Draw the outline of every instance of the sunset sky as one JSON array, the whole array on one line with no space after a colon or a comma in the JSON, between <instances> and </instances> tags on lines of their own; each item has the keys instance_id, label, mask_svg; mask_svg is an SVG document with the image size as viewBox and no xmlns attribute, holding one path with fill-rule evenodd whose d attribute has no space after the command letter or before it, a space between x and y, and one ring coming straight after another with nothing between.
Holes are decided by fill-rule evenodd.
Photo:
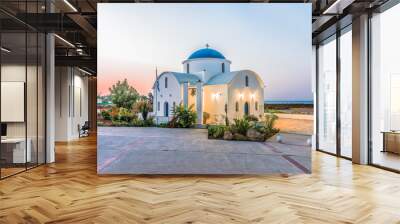
<instances>
[{"instance_id":1,"label":"sunset sky","mask_svg":"<svg viewBox=\"0 0 400 224\"><path fill-rule=\"evenodd\" d=\"M265 83L265 99L274 99L303 100L312 99L311 86L311 4L305 4L192 4L145 4L107 3L98 5L98 93L102 95L108 94L108 88L118 80L128 79L129 83L141 93L146 95L150 91L155 78L155 71L157 66L159 74L164 71L182 71L182 62L194 51L200 48L204 48L207 43L214 49L222 53L227 59L232 61L231 70L251 69L262 77Z\"/></svg>"}]
</instances>

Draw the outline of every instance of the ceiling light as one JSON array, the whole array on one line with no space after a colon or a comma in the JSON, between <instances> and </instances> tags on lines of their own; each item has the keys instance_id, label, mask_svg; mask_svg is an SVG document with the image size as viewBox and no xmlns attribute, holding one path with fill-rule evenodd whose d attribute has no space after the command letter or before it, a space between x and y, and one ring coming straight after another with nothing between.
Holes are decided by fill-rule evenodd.
<instances>
[{"instance_id":1,"label":"ceiling light","mask_svg":"<svg viewBox=\"0 0 400 224\"><path fill-rule=\"evenodd\" d=\"M64 3L68 5L74 12L78 12L78 11L68 0L64 0Z\"/></svg>"},{"instance_id":2,"label":"ceiling light","mask_svg":"<svg viewBox=\"0 0 400 224\"><path fill-rule=\"evenodd\" d=\"M56 34L53 35L68 45L74 48L75 48L75 45L65 39L60 36Z\"/></svg>"},{"instance_id":3,"label":"ceiling light","mask_svg":"<svg viewBox=\"0 0 400 224\"><path fill-rule=\"evenodd\" d=\"M344 9L353 3L356 0L337 0L325 10L324 11L322 14L342 14Z\"/></svg>"},{"instance_id":4,"label":"ceiling light","mask_svg":"<svg viewBox=\"0 0 400 224\"><path fill-rule=\"evenodd\" d=\"M78 67L78 70L90 76L93 75L93 74L85 70Z\"/></svg>"},{"instance_id":5,"label":"ceiling light","mask_svg":"<svg viewBox=\"0 0 400 224\"><path fill-rule=\"evenodd\" d=\"M7 53L10 53L12 51L4 47L1 47L1 49L0 47L1 51L3 51Z\"/></svg>"}]
</instances>

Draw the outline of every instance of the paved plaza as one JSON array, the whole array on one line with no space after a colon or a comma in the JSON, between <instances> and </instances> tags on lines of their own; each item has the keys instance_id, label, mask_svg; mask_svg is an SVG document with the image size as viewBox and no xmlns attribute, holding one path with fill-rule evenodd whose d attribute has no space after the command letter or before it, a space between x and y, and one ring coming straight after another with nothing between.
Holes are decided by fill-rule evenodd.
<instances>
[{"instance_id":1,"label":"paved plaza","mask_svg":"<svg viewBox=\"0 0 400 224\"><path fill-rule=\"evenodd\" d=\"M207 129L181 129L159 128L117 127L98 127L98 174L105 174L266 174L277 173L292 174L309 173L311 169L311 147L306 145L308 136L303 135L283 134L283 143L276 142L275 137L263 142L212 140L207 138Z\"/></svg>"}]
</instances>

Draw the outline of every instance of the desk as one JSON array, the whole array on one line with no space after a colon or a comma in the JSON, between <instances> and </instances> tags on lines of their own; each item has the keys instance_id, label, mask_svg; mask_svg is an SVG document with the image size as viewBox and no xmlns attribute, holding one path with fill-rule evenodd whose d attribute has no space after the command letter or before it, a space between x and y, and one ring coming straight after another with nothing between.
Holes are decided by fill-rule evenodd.
<instances>
[{"instance_id":1,"label":"desk","mask_svg":"<svg viewBox=\"0 0 400 224\"><path fill-rule=\"evenodd\" d=\"M28 138L27 141L28 143L25 152L25 138L8 138L4 139L1 139L1 143L3 148L4 146L6 146L6 150L2 149L2 153L9 150L8 146L13 146L12 151L12 163L22 163L31 162L31 139Z\"/></svg>"},{"instance_id":2,"label":"desk","mask_svg":"<svg viewBox=\"0 0 400 224\"><path fill-rule=\"evenodd\" d=\"M398 154L400 154L400 132L398 131L384 131L383 133L382 131L383 137L383 148L382 152L390 152Z\"/></svg>"}]
</instances>

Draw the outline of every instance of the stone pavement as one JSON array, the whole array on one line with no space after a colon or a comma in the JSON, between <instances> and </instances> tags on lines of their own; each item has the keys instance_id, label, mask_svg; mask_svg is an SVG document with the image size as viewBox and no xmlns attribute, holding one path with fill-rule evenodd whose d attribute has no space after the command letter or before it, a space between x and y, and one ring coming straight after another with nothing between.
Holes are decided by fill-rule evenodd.
<instances>
[{"instance_id":1,"label":"stone pavement","mask_svg":"<svg viewBox=\"0 0 400 224\"><path fill-rule=\"evenodd\" d=\"M309 136L303 135L283 134L283 143L277 142L274 137L263 143L258 142L213 140L207 139L207 129L185 129L122 127L98 127L98 148L98 174L290 174L309 173L311 169L311 147L305 144Z\"/></svg>"}]
</instances>

